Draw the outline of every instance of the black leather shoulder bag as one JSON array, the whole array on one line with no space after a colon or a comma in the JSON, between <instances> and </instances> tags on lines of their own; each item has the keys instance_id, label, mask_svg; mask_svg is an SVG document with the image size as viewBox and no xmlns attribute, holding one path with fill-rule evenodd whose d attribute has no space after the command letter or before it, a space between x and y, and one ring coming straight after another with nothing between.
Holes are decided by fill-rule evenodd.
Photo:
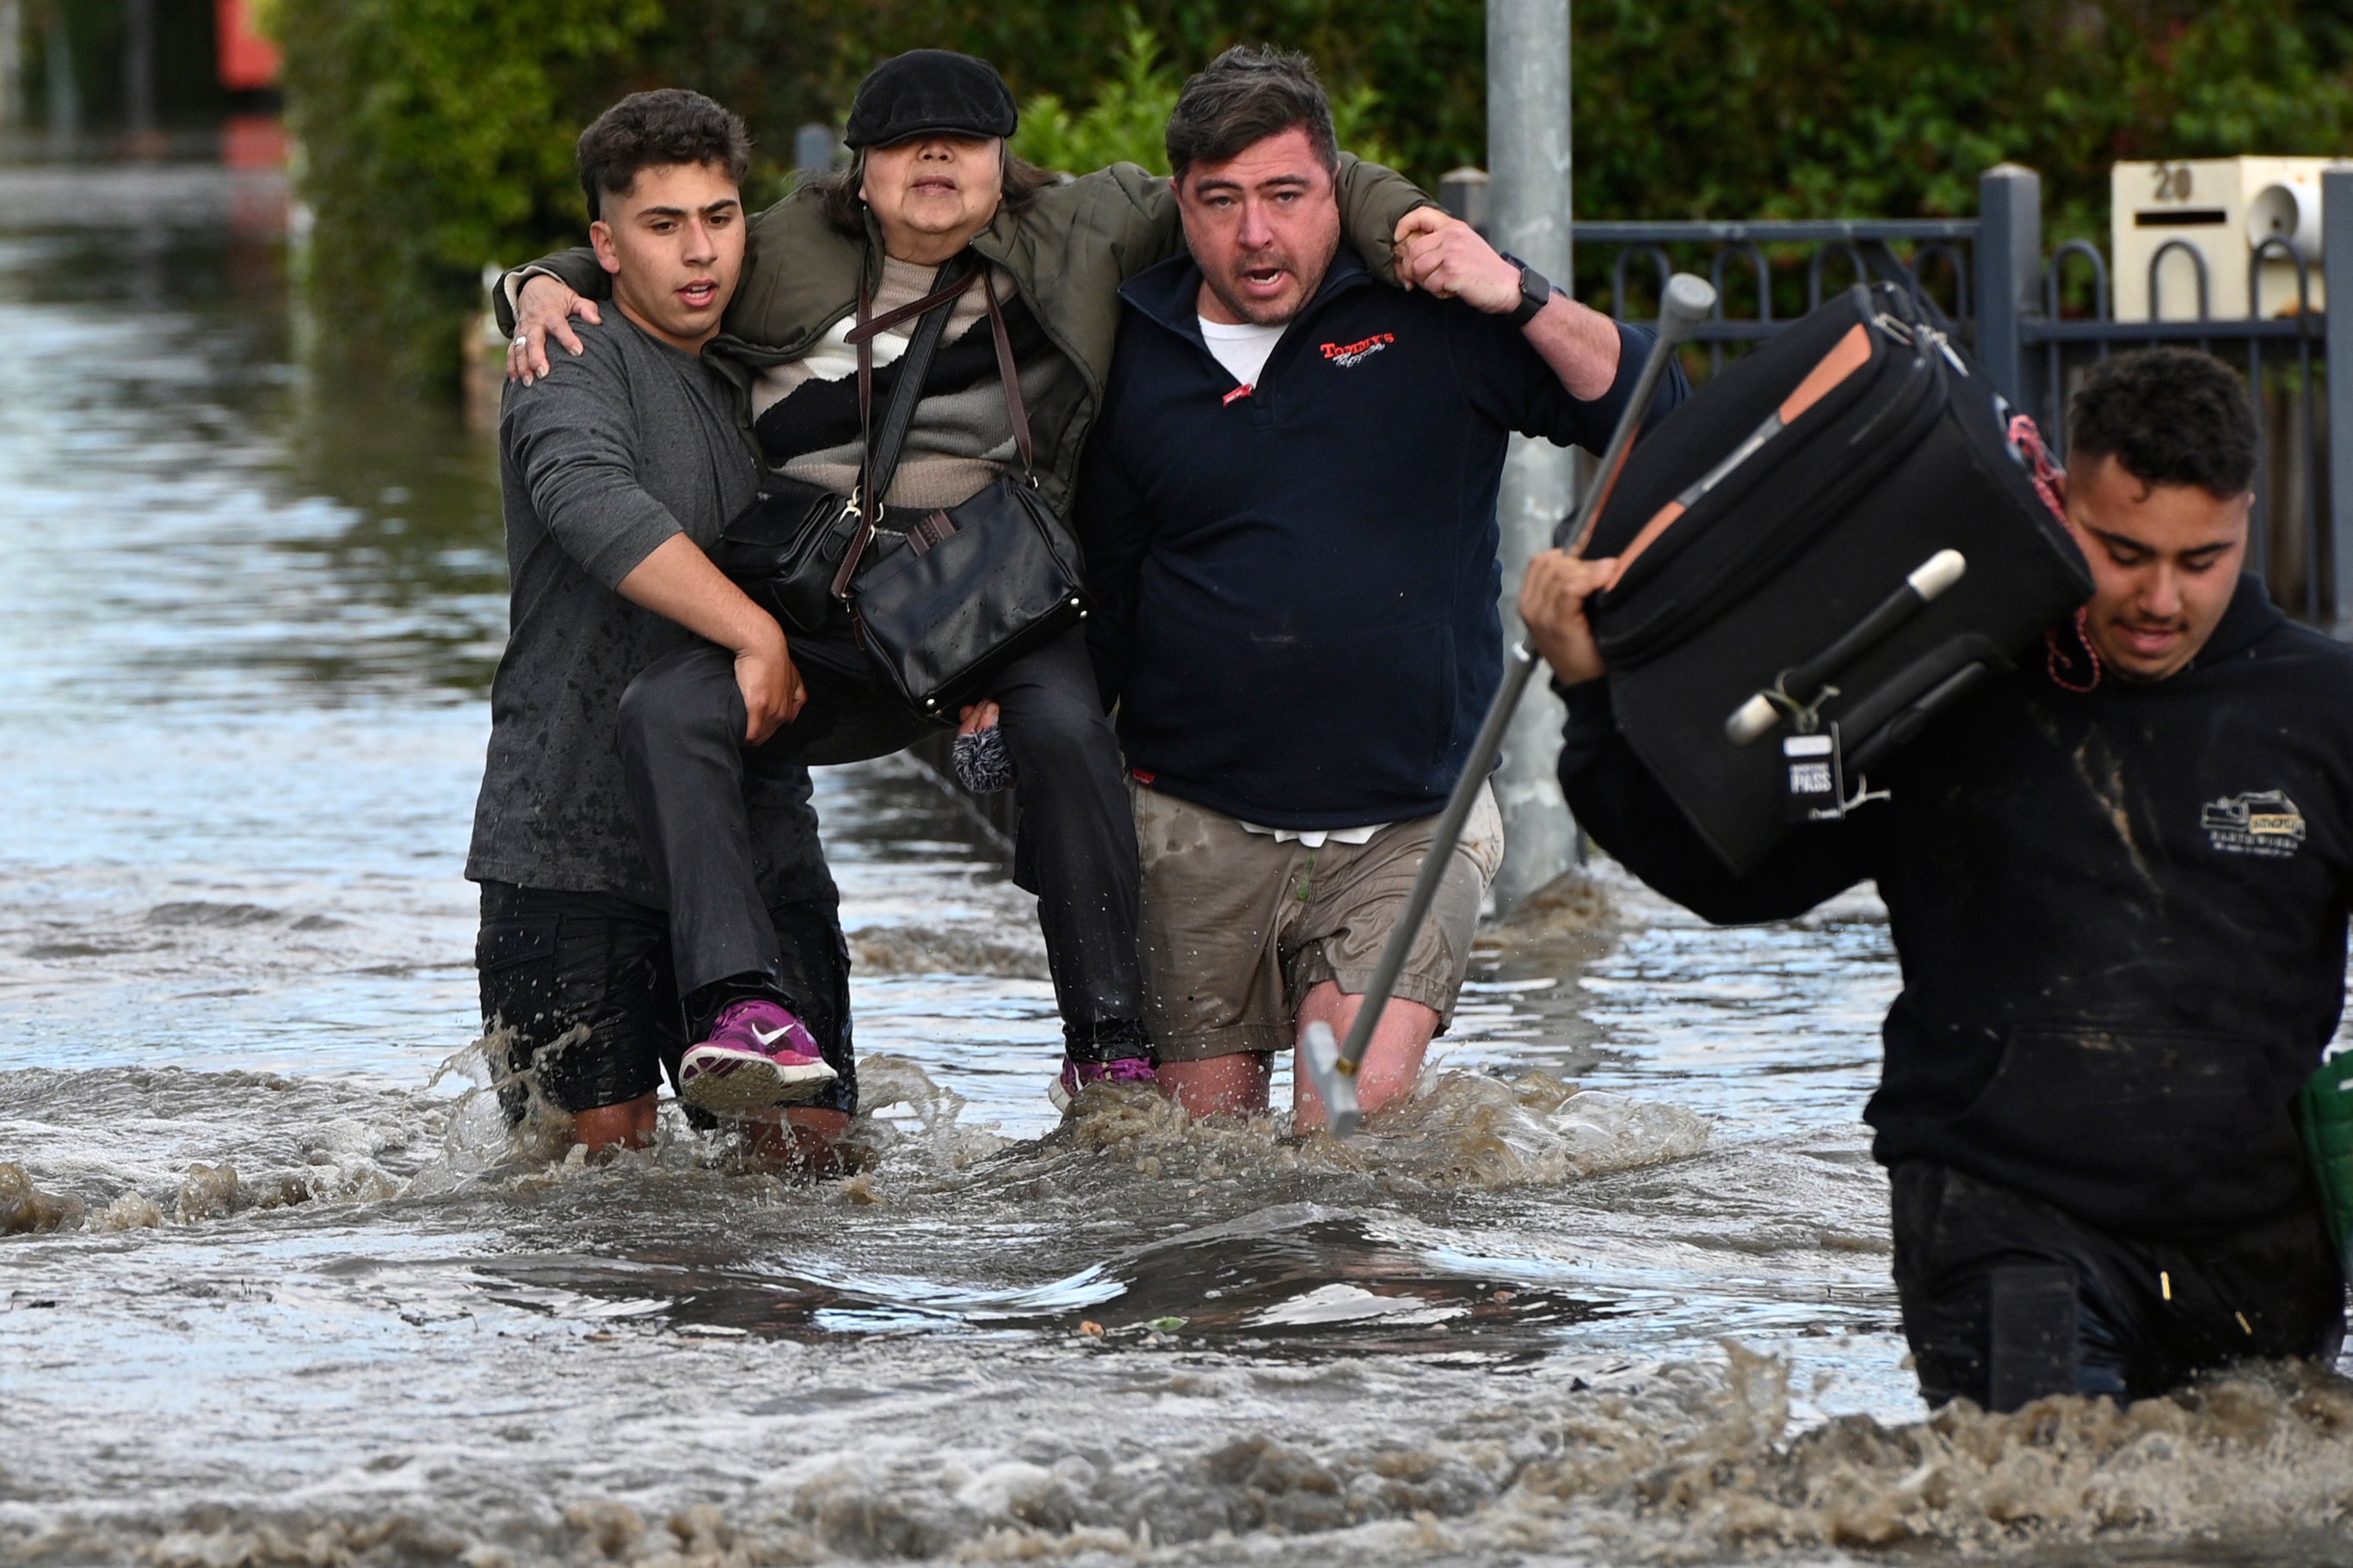
<instances>
[{"instance_id":1,"label":"black leather shoulder bag","mask_svg":"<svg viewBox=\"0 0 2353 1568\"><path fill-rule=\"evenodd\" d=\"M857 491L850 499L826 496L793 527L771 531L790 547L768 552L776 572L763 593L740 574L741 556L721 556L719 563L792 627L809 628L824 618L824 599L811 603L813 586L845 605L861 642L900 698L918 715L939 718L978 692L1004 666L1076 624L1085 615L1081 558L1075 541L1037 489L1034 446L1008 330L986 266L965 272L952 265L949 280L924 299L878 318L867 318L864 300L849 341L858 348L860 399L867 460ZM888 493L932 359L956 299L976 281L982 289L1021 473L1003 475L958 507L932 510L901 529L881 530ZM923 316L905 354L880 431L873 426L871 339L917 313Z\"/></svg>"},{"instance_id":2,"label":"black leather shoulder bag","mask_svg":"<svg viewBox=\"0 0 2353 1568\"><path fill-rule=\"evenodd\" d=\"M880 439L871 445L862 494L876 498L839 570L833 591L846 602L861 640L899 694L914 711L931 717L952 711L1007 664L1078 623L1085 612L1080 553L1075 542L1037 489L1034 447L1008 331L985 266L976 279L984 291L1011 428L1023 469L1018 477L1005 474L957 507L928 511L896 534L876 532L909 421L897 416L928 365L904 368ZM860 341L861 411L871 410L870 333Z\"/></svg>"},{"instance_id":3,"label":"black leather shoulder bag","mask_svg":"<svg viewBox=\"0 0 2353 1568\"><path fill-rule=\"evenodd\" d=\"M726 524L710 553L715 564L793 634L814 636L835 611L836 577L849 551L862 532L862 493L845 497L767 469L754 504ZM943 287L907 306L870 321L861 296L856 337L860 350L861 420L870 420L871 351L866 345L873 333L922 316L901 363L901 378L885 418L885 427L903 433L954 303L974 279L968 269L952 266ZM871 428L861 437L871 456Z\"/></svg>"}]
</instances>

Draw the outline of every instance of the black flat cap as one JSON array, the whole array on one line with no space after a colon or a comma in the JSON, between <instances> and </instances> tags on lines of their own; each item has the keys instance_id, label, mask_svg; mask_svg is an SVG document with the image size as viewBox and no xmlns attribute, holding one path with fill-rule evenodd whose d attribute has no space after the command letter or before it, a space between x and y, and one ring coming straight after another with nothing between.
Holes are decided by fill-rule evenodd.
<instances>
[{"instance_id":1,"label":"black flat cap","mask_svg":"<svg viewBox=\"0 0 2353 1568\"><path fill-rule=\"evenodd\" d=\"M1011 137L1018 124L1018 110L1013 95L994 67L976 58L940 49L916 49L888 59L872 70L859 89L845 128L845 142L850 148L886 147L924 133L944 132L977 137Z\"/></svg>"}]
</instances>

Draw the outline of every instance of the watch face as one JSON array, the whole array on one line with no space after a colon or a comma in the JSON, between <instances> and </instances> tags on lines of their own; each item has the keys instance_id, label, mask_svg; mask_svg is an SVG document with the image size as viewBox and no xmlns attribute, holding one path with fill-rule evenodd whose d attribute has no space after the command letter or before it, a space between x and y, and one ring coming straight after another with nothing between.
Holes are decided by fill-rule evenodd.
<instances>
[{"instance_id":1,"label":"watch face","mask_svg":"<svg viewBox=\"0 0 2353 1568\"><path fill-rule=\"evenodd\" d=\"M1516 314L1523 324L1548 304L1553 289L1549 282L1533 268L1523 264L1520 273L1520 286L1522 303Z\"/></svg>"}]
</instances>

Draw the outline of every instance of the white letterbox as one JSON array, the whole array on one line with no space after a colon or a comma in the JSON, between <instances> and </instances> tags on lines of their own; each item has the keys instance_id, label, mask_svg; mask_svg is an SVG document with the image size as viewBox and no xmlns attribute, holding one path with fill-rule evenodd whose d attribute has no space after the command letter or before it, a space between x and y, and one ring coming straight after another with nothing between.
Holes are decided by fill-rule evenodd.
<instances>
[{"instance_id":1,"label":"white letterbox","mask_svg":"<svg viewBox=\"0 0 2353 1568\"><path fill-rule=\"evenodd\" d=\"M2308 263L2308 306L2323 309L2320 209L2322 171L2340 163L2327 158L2247 157L2116 163L2112 169L2112 279L2114 316L2118 321L2198 320L2200 259L2203 261L2209 319L2242 320L2250 316L2249 283L2256 246L2272 237L2293 241ZM2299 308L2296 268L2275 249L2263 258L2255 315L2266 319L2293 313ZM2155 310L2151 299L2151 263L2157 265Z\"/></svg>"}]
</instances>

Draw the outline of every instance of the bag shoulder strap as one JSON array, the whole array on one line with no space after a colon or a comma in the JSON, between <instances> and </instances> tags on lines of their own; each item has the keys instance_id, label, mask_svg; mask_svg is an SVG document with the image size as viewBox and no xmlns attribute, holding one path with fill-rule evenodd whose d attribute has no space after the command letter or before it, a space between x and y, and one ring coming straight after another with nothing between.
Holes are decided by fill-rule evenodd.
<instances>
[{"instance_id":1,"label":"bag shoulder strap","mask_svg":"<svg viewBox=\"0 0 2353 1568\"><path fill-rule=\"evenodd\" d=\"M861 291L858 307L858 323L847 338L858 350L860 412L866 458L855 503L860 525L830 585L833 596L845 599L883 508L930 366L956 300L977 280L982 287L1012 434L1028 479L1035 482L1034 443L1008 332L986 260L973 271L965 271L961 256L942 269L950 279L924 297L878 317L867 316L868 301ZM872 339L881 331L916 316L923 317L899 364L899 375L878 437L872 417Z\"/></svg>"},{"instance_id":2,"label":"bag shoulder strap","mask_svg":"<svg viewBox=\"0 0 2353 1568\"><path fill-rule=\"evenodd\" d=\"M861 295L859 303L859 324L850 336L858 349L860 408L865 458L859 491L860 510L871 521L881 514L931 364L955 300L975 280L953 260L947 265L960 274L928 296L876 319L867 317L868 300ZM872 338L882 328L906 320L913 313L923 317L899 363L898 378L879 432L874 426L872 405Z\"/></svg>"},{"instance_id":3,"label":"bag shoulder strap","mask_svg":"<svg viewBox=\"0 0 2353 1568\"><path fill-rule=\"evenodd\" d=\"M859 397L864 461L850 510L858 520L856 530L829 585L832 597L847 602L853 578L874 533L921 393L921 389L955 300L969 286L973 278L965 273L909 306L870 319L867 299L861 289L858 303L859 324L849 337L857 346ZM923 317L900 363L899 376L878 438L872 424L872 337L880 331L913 314Z\"/></svg>"},{"instance_id":4,"label":"bag shoulder strap","mask_svg":"<svg viewBox=\"0 0 2353 1568\"><path fill-rule=\"evenodd\" d=\"M878 317L867 318L861 314L859 325L847 335L845 341L851 346L859 345L906 321L923 314L937 306L954 300L970 288L975 277L968 275L936 289L930 294Z\"/></svg>"},{"instance_id":5,"label":"bag shoulder strap","mask_svg":"<svg viewBox=\"0 0 2353 1568\"><path fill-rule=\"evenodd\" d=\"M1034 479L1035 462L1033 441L1018 379L1018 370L992 280L984 266L981 280L1012 433L1027 475Z\"/></svg>"}]
</instances>

